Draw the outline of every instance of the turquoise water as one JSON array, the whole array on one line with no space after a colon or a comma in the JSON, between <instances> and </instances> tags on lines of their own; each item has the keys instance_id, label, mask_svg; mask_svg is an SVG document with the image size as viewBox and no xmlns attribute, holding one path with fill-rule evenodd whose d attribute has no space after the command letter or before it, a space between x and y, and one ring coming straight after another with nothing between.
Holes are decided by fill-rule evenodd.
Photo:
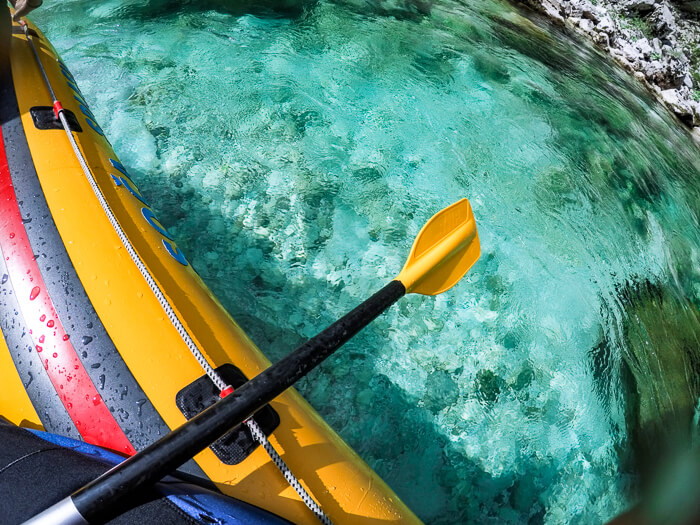
<instances>
[{"instance_id":1,"label":"turquoise water","mask_svg":"<svg viewBox=\"0 0 700 525\"><path fill-rule=\"evenodd\" d=\"M482 258L458 287L436 298L407 297L300 384L301 392L422 519L429 523L601 523L628 507L636 497L645 443L654 440L654 425L672 413L681 428L690 429L698 393L696 367L700 333L700 165L697 148L667 112L596 52L498 1L407 3L320 2L284 12L232 8L224 2L187 3L174 9L161 2L64 0L46 5L34 15L72 71L114 148L198 272L265 353L275 360L378 289L397 273L419 228L436 211L463 196L471 199L482 242Z\"/></svg>"}]
</instances>

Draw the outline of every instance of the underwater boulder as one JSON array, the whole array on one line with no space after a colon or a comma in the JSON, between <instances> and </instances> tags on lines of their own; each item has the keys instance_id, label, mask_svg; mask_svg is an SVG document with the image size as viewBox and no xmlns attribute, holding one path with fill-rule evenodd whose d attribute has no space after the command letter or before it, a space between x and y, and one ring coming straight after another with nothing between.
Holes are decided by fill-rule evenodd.
<instances>
[{"instance_id":1,"label":"underwater boulder","mask_svg":"<svg viewBox=\"0 0 700 525\"><path fill-rule=\"evenodd\" d=\"M690 447L692 441L694 420L700 389L700 313L695 305L669 287L645 280L640 282L628 282L617 290L617 307L622 306L622 312L609 312L611 319L616 319L618 345L614 346L606 334L592 353L592 357L599 394L609 402L616 389L623 399L631 467L641 475L643 482L651 478L661 464L671 455Z\"/></svg>"},{"instance_id":2,"label":"underwater boulder","mask_svg":"<svg viewBox=\"0 0 700 525\"><path fill-rule=\"evenodd\" d=\"M212 9L217 11L226 12L233 14L251 14L258 15L274 13L285 16L293 16L301 13L303 9L311 6L316 3L316 0L205 0L192 3L202 9Z\"/></svg>"},{"instance_id":3,"label":"underwater boulder","mask_svg":"<svg viewBox=\"0 0 700 525\"><path fill-rule=\"evenodd\" d=\"M314 5L317 0L186 0L179 2L172 2L168 0L125 0L114 5L98 5L93 11L93 17L97 9L101 18L110 18L144 20L167 17L175 13L190 12L195 14L207 11L216 11L236 16L251 14L263 18L293 17L298 16L306 9ZM203 27L207 21L197 19L192 22Z\"/></svg>"},{"instance_id":4,"label":"underwater boulder","mask_svg":"<svg viewBox=\"0 0 700 525\"><path fill-rule=\"evenodd\" d=\"M390 16L402 20L407 20L418 19L423 16L430 14L432 7L432 0L340 0L337 2L359 13L366 14L371 14L381 16Z\"/></svg>"}]
</instances>

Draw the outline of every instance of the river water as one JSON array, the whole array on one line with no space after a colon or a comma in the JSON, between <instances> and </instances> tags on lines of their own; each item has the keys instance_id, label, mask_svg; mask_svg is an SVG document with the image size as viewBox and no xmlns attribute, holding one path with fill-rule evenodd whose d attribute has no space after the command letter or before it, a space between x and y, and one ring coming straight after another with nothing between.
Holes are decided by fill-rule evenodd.
<instances>
[{"instance_id":1,"label":"river water","mask_svg":"<svg viewBox=\"0 0 700 525\"><path fill-rule=\"evenodd\" d=\"M697 148L669 114L603 56L541 21L497 1L410 3L401 0L321 2L279 11L204 1L171 5L167 2L64 0L50 3L33 14L72 71L114 148L192 263L230 312L273 361L384 285L399 271L415 235L431 214L462 197L470 198L479 227L483 256L460 285L437 298L408 296L300 384L301 393L427 523L601 523L634 502L645 448L674 423L687 434L697 417L700 322L700 165Z\"/></svg>"}]
</instances>

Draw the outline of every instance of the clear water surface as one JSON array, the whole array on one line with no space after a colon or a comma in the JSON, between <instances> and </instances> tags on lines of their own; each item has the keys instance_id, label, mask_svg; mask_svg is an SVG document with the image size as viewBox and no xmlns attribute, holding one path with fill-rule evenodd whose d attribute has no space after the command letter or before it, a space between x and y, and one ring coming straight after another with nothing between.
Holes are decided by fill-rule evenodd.
<instances>
[{"instance_id":1,"label":"clear water surface","mask_svg":"<svg viewBox=\"0 0 700 525\"><path fill-rule=\"evenodd\" d=\"M627 507L634 498L637 474L634 446L645 438L639 426L668 411L658 390L680 407L681 426L689 426L698 392L691 365L700 332L700 180L697 148L666 112L599 54L497 0L437 0L416 4L325 1L282 12L233 8L222 1L178 4L176 9L164 2L62 0L48 3L34 15L69 66L117 152L193 264L236 319L273 361L347 311L397 274L414 236L432 213L465 195L472 201L484 255L460 286L438 298L408 297L300 384L300 389L325 418L427 523L601 523Z\"/></svg>"}]
</instances>

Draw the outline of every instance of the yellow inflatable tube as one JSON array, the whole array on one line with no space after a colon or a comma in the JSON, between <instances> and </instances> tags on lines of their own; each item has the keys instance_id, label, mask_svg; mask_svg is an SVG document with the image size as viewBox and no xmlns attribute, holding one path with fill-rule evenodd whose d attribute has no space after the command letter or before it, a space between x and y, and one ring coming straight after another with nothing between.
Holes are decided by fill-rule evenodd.
<instances>
[{"instance_id":1,"label":"yellow inflatable tube","mask_svg":"<svg viewBox=\"0 0 700 525\"><path fill-rule=\"evenodd\" d=\"M106 139L68 69L40 31L30 23L29 30L55 96L68 114L73 136L118 227L111 223L54 113L52 99L22 29L3 16L0 37L0 248L2 254L0 296L0 415L15 423L79 438L129 454L184 423L205 396L217 391L184 340L189 336L209 364L219 370L228 384L238 372L250 379L270 364L206 287L153 212ZM336 524L419 523L412 513L385 484L321 419L296 391L291 390L276 399L261 417L261 426L288 466ZM222 492L268 510L295 523L318 523L315 517L293 491L263 449L242 431L216 450L207 449L182 468L189 473L213 481ZM120 227L186 332L183 336L162 305L117 232Z\"/></svg>"}]
</instances>

